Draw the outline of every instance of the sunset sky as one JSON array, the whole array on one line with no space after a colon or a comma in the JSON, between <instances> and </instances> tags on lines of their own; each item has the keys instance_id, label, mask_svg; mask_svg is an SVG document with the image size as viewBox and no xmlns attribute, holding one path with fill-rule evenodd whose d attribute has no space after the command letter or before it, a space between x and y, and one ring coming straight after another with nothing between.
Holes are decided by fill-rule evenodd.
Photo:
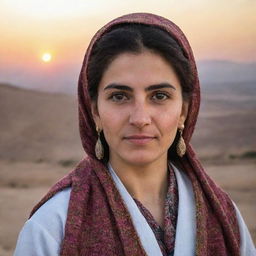
<instances>
[{"instance_id":1,"label":"sunset sky","mask_svg":"<svg viewBox=\"0 0 256 256\"><path fill-rule=\"evenodd\" d=\"M14 67L30 70L39 70L51 67L55 71L63 67L81 65L84 53L90 39L99 28L112 19L131 12L149 12L164 16L178 24L185 33L191 43L196 59L201 60L207 59L228 60L239 62L256 62L256 0L147 0L73 0L0 0L0 67L6 69ZM49 61L43 61L42 57L46 52L52 56Z\"/></svg>"}]
</instances>

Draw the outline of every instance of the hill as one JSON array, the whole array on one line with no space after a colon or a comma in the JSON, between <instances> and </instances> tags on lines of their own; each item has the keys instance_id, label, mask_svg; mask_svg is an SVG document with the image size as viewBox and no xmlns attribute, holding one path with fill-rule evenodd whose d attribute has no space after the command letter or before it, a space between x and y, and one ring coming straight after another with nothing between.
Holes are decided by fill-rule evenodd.
<instances>
[{"instance_id":1,"label":"hill","mask_svg":"<svg viewBox=\"0 0 256 256\"><path fill-rule=\"evenodd\" d=\"M38 90L54 93L59 92L59 93L76 94L77 81L82 63L82 59L80 63L74 63L70 62L48 69L49 68L35 69L29 69L28 67L14 64L11 67L7 65L0 65L0 82L5 83L3 82L14 84L20 87L30 89L32 88ZM207 86L213 82L218 84L229 83L240 83L256 81L256 62L247 63L239 62L234 62L226 60L198 60L197 64L200 80L204 86Z\"/></svg>"},{"instance_id":2,"label":"hill","mask_svg":"<svg viewBox=\"0 0 256 256\"><path fill-rule=\"evenodd\" d=\"M201 157L207 158L216 157L226 158L231 156L243 154L247 152L256 151L256 121L256 81L254 82L209 83L202 85L202 99L200 112L196 130L195 131L192 141Z\"/></svg>"},{"instance_id":3,"label":"hill","mask_svg":"<svg viewBox=\"0 0 256 256\"><path fill-rule=\"evenodd\" d=\"M77 161L83 156L83 152L78 131L77 104L76 99L73 95L56 94L27 90L7 85L0 84L0 110L1 120L0 129L1 135L0 142L2 146L0 152L0 158L7 159L27 161ZM232 90L230 84L212 84L203 87L202 94L202 104L198 122L192 142L199 154L203 158L224 158L245 153L256 149L256 93L255 88L256 83L232 83Z\"/></svg>"},{"instance_id":4,"label":"hill","mask_svg":"<svg viewBox=\"0 0 256 256\"><path fill-rule=\"evenodd\" d=\"M0 158L3 159L18 161L31 161L35 162L46 161L59 161L69 159L80 160L83 154L82 148L80 142L78 127L78 117L75 97L61 94L53 94L22 89L4 84L0 84L0 114L1 118L0 127L0 131L1 135L0 140L1 147L0 152Z\"/></svg>"}]
</instances>

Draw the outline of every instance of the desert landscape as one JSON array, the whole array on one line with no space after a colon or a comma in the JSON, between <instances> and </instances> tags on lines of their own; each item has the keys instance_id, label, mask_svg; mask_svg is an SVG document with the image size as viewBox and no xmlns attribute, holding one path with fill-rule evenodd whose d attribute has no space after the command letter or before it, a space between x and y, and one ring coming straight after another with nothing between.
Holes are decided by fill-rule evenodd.
<instances>
[{"instance_id":1,"label":"desert landscape","mask_svg":"<svg viewBox=\"0 0 256 256\"><path fill-rule=\"evenodd\" d=\"M5 84L0 84L0 114L1 118L0 127L0 202L1 206L0 213L0 256L8 256L13 254L17 237L33 206L48 190L50 186L72 169L84 155L80 141L78 129L77 106L76 96L57 93L49 93L23 89ZM256 226L255 222L256 208L256 92L256 82L247 82L243 83L220 83L204 85L202 89L202 102L200 116L192 143L209 175L213 177L220 187L227 191L238 206L251 232L254 242L256 242Z\"/></svg>"}]
</instances>

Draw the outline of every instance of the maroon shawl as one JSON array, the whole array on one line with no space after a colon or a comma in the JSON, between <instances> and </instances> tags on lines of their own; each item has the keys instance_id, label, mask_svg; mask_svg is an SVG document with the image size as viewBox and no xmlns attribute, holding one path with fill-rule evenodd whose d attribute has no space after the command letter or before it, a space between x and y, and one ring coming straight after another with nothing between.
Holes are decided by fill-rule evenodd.
<instances>
[{"instance_id":1,"label":"maroon shawl","mask_svg":"<svg viewBox=\"0 0 256 256\"><path fill-rule=\"evenodd\" d=\"M186 172L192 183L195 196L197 228L196 235L196 250L195 255L199 256L212 255L222 256L226 255L239 256L240 246L240 239L235 210L230 199L211 179L205 172L189 143L194 129L198 114L200 102L200 90L196 66L191 48L186 38L180 29L172 22L162 17L151 14L141 13L136 13L123 16L112 21L99 30L93 38L87 50L80 75L78 87L79 105L79 118L81 139L87 157L79 163L77 167L69 174L56 184L33 210L31 215L47 200L59 191L67 187L72 187L65 230L65 236L61 248L61 255L71 256L80 255L120 255L139 256L146 255L134 227L130 216L105 166L96 159L94 151L97 135L91 112L87 78L87 67L92 48L97 40L115 25L123 23L141 23L156 26L166 31L175 38L184 51L191 64L195 79L193 93L183 135L187 145L187 152L179 161L179 165Z\"/></svg>"}]
</instances>

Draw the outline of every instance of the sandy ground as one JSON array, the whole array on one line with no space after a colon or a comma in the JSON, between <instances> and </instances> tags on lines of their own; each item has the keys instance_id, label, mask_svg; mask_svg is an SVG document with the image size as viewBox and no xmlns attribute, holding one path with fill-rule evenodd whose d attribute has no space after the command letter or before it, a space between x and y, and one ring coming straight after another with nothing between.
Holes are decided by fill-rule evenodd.
<instances>
[{"instance_id":1,"label":"sandy ground","mask_svg":"<svg viewBox=\"0 0 256 256\"><path fill-rule=\"evenodd\" d=\"M28 216L29 212L35 203L48 191L49 187L73 167L64 167L57 164L45 163L17 162L0 161L1 168L0 175L0 202L1 206L0 215L1 224L0 227L0 256L7 256L12 255L18 234ZM256 162L239 162L234 163L208 164L206 167L210 176L212 176L220 186L226 190L237 204L249 228L255 243L256 241L256 227L255 223L256 207L255 201L256 195Z\"/></svg>"},{"instance_id":2,"label":"sandy ground","mask_svg":"<svg viewBox=\"0 0 256 256\"><path fill-rule=\"evenodd\" d=\"M16 162L0 161L0 203L2 206L0 210L0 256L7 256L12 255L16 242L18 234L28 216L31 209L45 193L49 190L50 186L67 173L68 168L60 166L56 164L44 163Z\"/></svg>"}]
</instances>

